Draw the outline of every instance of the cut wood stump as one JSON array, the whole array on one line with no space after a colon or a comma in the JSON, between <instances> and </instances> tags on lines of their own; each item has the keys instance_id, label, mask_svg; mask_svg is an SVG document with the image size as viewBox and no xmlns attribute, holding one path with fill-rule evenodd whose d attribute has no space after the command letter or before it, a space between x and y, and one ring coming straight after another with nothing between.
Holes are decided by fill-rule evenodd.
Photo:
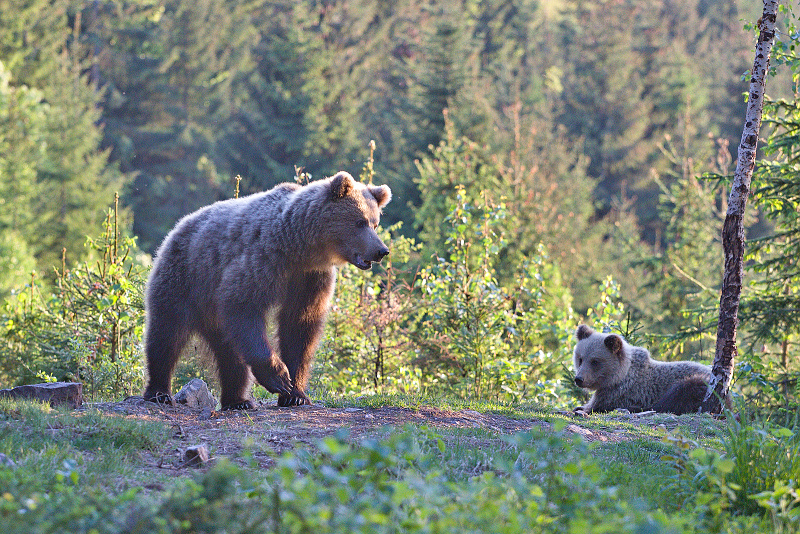
<instances>
[{"instance_id":1,"label":"cut wood stump","mask_svg":"<svg viewBox=\"0 0 800 534\"><path fill-rule=\"evenodd\" d=\"M0 397L11 398L31 399L49 403L52 406L67 406L74 409L83 405L82 383L72 382L55 382L53 383L44 383L20 386L9 389L4 389L0 390Z\"/></svg>"}]
</instances>

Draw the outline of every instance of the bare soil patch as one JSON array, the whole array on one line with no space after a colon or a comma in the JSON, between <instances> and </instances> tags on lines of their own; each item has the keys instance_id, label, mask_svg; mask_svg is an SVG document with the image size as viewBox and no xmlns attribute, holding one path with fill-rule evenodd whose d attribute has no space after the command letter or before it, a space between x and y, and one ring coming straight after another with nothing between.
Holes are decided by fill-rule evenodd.
<instances>
[{"instance_id":1,"label":"bare soil patch","mask_svg":"<svg viewBox=\"0 0 800 534\"><path fill-rule=\"evenodd\" d=\"M244 461L242 453L246 447L262 467L271 467L275 456L300 445L309 445L321 438L346 430L351 440L356 442L366 437L378 437L398 428L410 425L435 429L474 429L486 432L464 433L471 447L482 449L497 449L501 436L536 429L547 431L552 429L552 423L539 419L519 419L491 413L482 413L472 410L445 410L433 407L421 407L414 409L395 407L363 408L335 408L316 405L287 408L278 408L275 403L260 402L255 410L243 411L198 411L182 405L159 405L145 401L139 397L132 397L121 402L109 403L89 403L84 409L95 408L106 414L152 421L162 421L172 425L172 434L162 450L143 454L144 469L181 471L184 466L183 452L188 448L202 443L210 449L212 458L227 457L236 462ZM590 441L617 442L631 439L628 433L616 431L590 430L581 426L579 417L565 429Z\"/></svg>"}]
</instances>

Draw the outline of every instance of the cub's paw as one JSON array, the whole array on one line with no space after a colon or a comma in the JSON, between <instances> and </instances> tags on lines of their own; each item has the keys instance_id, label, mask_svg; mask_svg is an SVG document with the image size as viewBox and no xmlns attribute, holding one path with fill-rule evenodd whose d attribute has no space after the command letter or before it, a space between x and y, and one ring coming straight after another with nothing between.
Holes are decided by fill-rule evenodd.
<instances>
[{"instance_id":1,"label":"cub's paw","mask_svg":"<svg viewBox=\"0 0 800 534\"><path fill-rule=\"evenodd\" d=\"M304 392L294 387L290 395L279 395L278 400L278 407L285 407L305 405L311 405L311 401Z\"/></svg>"},{"instance_id":2,"label":"cub's paw","mask_svg":"<svg viewBox=\"0 0 800 534\"><path fill-rule=\"evenodd\" d=\"M235 410L251 410L256 408L252 401L248 400L243 400L245 401L240 401L228 404L223 405L221 409L222 411Z\"/></svg>"},{"instance_id":3,"label":"cub's paw","mask_svg":"<svg viewBox=\"0 0 800 534\"><path fill-rule=\"evenodd\" d=\"M584 417L588 417L589 413L590 412L586 411L584 406L579 406L574 409L573 412L574 415Z\"/></svg>"},{"instance_id":4,"label":"cub's paw","mask_svg":"<svg viewBox=\"0 0 800 534\"><path fill-rule=\"evenodd\" d=\"M160 404L164 404L175 405L174 401L172 397L169 393L154 391L156 392L152 392L146 391L143 395L144 400L155 403Z\"/></svg>"}]
</instances>

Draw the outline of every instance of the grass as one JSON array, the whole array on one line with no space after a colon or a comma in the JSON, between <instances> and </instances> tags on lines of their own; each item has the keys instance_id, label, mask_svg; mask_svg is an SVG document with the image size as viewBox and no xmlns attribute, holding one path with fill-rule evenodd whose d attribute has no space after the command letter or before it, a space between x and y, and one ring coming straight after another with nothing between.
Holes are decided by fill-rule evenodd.
<instances>
[{"instance_id":1,"label":"grass","mask_svg":"<svg viewBox=\"0 0 800 534\"><path fill-rule=\"evenodd\" d=\"M764 495L764 506L736 488L746 488L750 494L774 489L764 487L763 477L792 484L798 479L797 431L773 428L761 420L759 428L702 416L630 418L610 414L578 419L537 406L440 399L425 402L419 397L366 396L325 400L327 406L373 408L392 406L413 409L428 405L443 410L470 410L512 418L543 420L548 428L504 436L488 428L432 428L410 425L385 428L351 446L345 436L326 438L310 448L301 447L278 458L266 469L252 455L269 453L269 429L254 426L227 463L221 453L213 468L158 471L147 467L159 453L176 446L170 424L89 410L72 412L23 401L0 400L0 452L15 463L0 469L0 519L7 523L6 532L142 532L234 531L260 523L262 530L331 532L344 530L386 532L426 531L423 525L434 525L442 531L573 532L715 532L720 531L789 532L796 526L784 493ZM588 443L566 428L573 424L618 439ZM493 523L504 517L506 531Z\"/></svg>"},{"instance_id":2,"label":"grass","mask_svg":"<svg viewBox=\"0 0 800 534\"><path fill-rule=\"evenodd\" d=\"M145 479L140 472L141 463L138 456L141 452L157 450L166 439L169 429L164 423L112 417L93 410L81 412L52 408L43 403L1 399L0 404L0 452L15 463L16 480L30 491L43 491L60 474L72 478L79 477L86 485L113 493L118 491L120 480L128 481L122 486L140 483Z\"/></svg>"}]
</instances>

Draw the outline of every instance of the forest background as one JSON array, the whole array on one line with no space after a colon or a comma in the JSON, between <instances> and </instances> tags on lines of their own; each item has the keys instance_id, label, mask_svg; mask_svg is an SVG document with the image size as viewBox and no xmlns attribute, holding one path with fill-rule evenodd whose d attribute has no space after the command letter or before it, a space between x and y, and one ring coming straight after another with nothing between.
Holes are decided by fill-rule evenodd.
<instances>
[{"instance_id":1,"label":"forest background","mask_svg":"<svg viewBox=\"0 0 800 534\"><path fill-rule=\"evenodd\" d=\"M750 65L760 3L729 0L600 0L328 1L262 0L134 1L0 0L0 296L5 300L0 351L0 385L67 378L84 380L91 395L136 394L142 388L142 287L152 253L180 216L219 199L265 190L282 181L318 179L343 169L391 187L395 195L382 220L393 251L389 263L365 275L345 267L316 366L316 387L339 391L434 391L501 399L523 399L568 404L581 393L568 386L572 333L579 321L616 329L664 359L711 359L722 268L720 230L744 109L745 74ZM749 258L736 389L756 403L782 405L796 400L796 269L792 261L796 212L793 137L796 121L792 15L785 11L774 62L779 69L766 88L777 102L767 108L768 143L757 173L749 235L755 240ZM191 358L178 379L202 373Z\"/></svg>"}]
</instances>

